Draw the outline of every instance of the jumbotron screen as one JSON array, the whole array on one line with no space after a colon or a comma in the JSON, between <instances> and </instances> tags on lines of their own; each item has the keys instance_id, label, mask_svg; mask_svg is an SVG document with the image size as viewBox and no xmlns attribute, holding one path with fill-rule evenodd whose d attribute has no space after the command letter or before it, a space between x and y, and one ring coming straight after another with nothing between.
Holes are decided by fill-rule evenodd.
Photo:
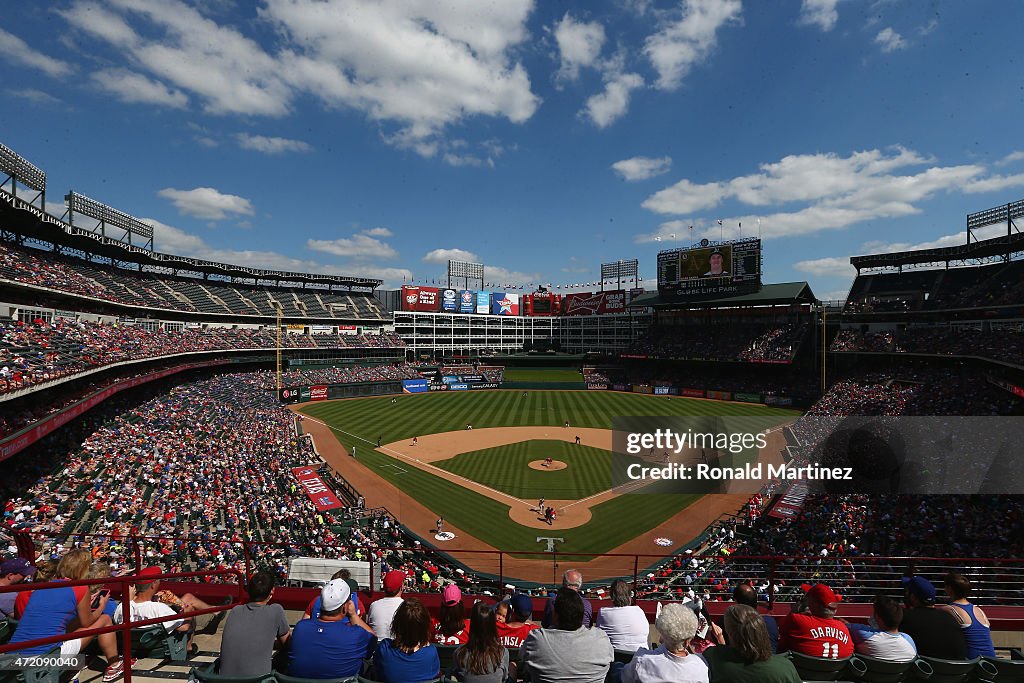
<instances>
[{"instance_id":1,"label":"jumbotron screen","mask_svg":"<svg viewBox=\"0 0 1024 683\"><path fill-rule=\"evenodd\" d=\"M659 252L658 257L658 291L684 298L698 298L737 295L758 291L761 286L761 239L750 239L719 243L711 243L705 240L698 246Z\"/></svg>"}]
</instances>

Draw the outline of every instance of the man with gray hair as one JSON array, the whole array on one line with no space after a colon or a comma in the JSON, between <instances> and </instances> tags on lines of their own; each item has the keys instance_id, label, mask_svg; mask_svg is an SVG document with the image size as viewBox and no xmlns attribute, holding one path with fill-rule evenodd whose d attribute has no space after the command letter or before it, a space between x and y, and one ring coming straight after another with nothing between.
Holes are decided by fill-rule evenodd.
<instances>
[{"instance_id":1,"label":"man with gray hair","mask_svg":"<svg viewBox=\"0 0 1024 683\"><path fill-rule=\"evenodd\" d=\"M583 585L583 576L577 569L570 569L565 572L563 576L562 587L580 593ZM555 610L554 609L555 595L551 595L546 603L541 625L545 628L550 628L554 623ZM584 607L583 627L591 628L593 621L593 608L591 602L581 596Z\"/></svg>"},{"instance_id":2,"label":"man with gray hair","mask_svg":"<svg viewBox=\"0 0 1024 683\"><path fill-rule=\"evenodd\" d=\"M621 680L625 683L653 683L663 681L695 682L704 683L709 679L708 667L703 657L689 652L689 645L696 633L698 624L696 615L690 607L677 603L663 605L654 625L661 637L661 645L654 650L640 648L622 671Z\"/></svg>"},{"instance_id":3,"label":"man with gray hair","mask_svg":"<svg viewBox=\"0 0 1024 683\"><path fill-rule=\"evenodd\" d=\"M618 579L613 581L610 588L611 592L612 606L602 607L599 611L596 622L597 627L605 631L615 650L634 652L648 645L649 625L646 615L640 607L632 604L632 594L628 582Z\"/></svg>"}]
</instances>

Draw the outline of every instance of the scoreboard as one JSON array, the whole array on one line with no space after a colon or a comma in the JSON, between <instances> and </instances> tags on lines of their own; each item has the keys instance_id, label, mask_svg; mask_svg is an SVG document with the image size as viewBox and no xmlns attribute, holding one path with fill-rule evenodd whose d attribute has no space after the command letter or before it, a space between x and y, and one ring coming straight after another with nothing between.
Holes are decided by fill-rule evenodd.
<instances>
[{"instance_id":1,"label":"scoreboard","mask_svg":"<svg viewBox=\"0 0 1024 683\"><path fill-rule=\"evenodd\" d=\"M757 238L725 242L710 242L706 240L692 247L659 252L657 263L659 292L683 300L738 295L759 291L761 284L761 241Z\"/></svg>"}]
</instances>

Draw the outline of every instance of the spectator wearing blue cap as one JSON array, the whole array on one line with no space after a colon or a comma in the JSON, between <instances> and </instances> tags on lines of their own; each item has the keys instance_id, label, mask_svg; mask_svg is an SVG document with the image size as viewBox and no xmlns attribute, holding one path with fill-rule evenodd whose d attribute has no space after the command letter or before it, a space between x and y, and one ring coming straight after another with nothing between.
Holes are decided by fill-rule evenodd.
<instances>
[{"instance_id":1,"label":"spectator wearing blue cap","mask_svg":"<svg viewBox=\"0 0 1024 683\"><path fill-rule=\"evenodd\" d=\"M522 646L530 632L541 627L532 621L533 607L533 602L530 597L522 593L515 593L508 602L505 620L497 622L497 630L500 641L504 647L516 649Z\"/></svg>"},{"instance_id":2,"label":"spectator wearing blue cap","mask_svg":"<svg viewBox=\"0 0 1024 683\"><path fill-rule=\"evenodd\" d=\"M921 576L903 577L904 598L905 608L899 630L911 637L916 645L919 656L947 659L967 659L967 649L965 639L955 618L949 612L935 608L936 589L930 581Z\"/></svg>"},{"instance_id":3,"label":"spectator wearing blue cap","mask_svg":"<svg viewBox=\"0 0 1024 683\"><path fill-rule=\"evenodd\" d=\"M37 569L25 559L20 557L4 560L0 568L0 587L6 587L20 584L28 577L32 576ZM15 601L18 596L17 592L0 593L0 618L13 618Z\"/></svg>"}]
</instances>

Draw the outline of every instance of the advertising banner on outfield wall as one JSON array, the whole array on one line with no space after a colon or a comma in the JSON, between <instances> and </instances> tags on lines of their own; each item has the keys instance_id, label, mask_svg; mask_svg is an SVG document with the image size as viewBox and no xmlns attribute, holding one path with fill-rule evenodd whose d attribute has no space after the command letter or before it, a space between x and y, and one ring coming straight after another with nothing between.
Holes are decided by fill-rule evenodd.
<instances>
[{"instance_id":1,"label":"advertising banner on outfield wall","mask_svg":"<svg viewBox=\"0 0 1024 683\"><path fill-rule=\"evenodd\" d=\"M706 397L710 399L720 400L724 400L726 401L731 400L732 395L731 392L723 391L711 390L707 390L705 393Z\"/></svg>"},{"instance_id":2,"label":"advertising banner on outfield wall","mask_svg":"<svg viewBox=\"0 0 1024 683\"><path fill-rule=\"evenodd\" d=\"M630 385L617 383L612 385L612 389L616 391L626 391L626 392L630 391Z\"/></svg>"},{"instance_id":3,"label":"advertising banner on outfield wall","mask_svg":"<svg viewBox=\"0 0 1024 683\"><path fill-rule=\"evenodd\" d=\"M466 290L461 290L459 293L458 308L459 313L469 314L475 312L476 300L476 294L474 291Z\"/></svg>"},{"instance_id":4,"label":"advertising banner on outfield wall","mask_svg":"<svg viewBox=\"0 0 1024 683\"><path fill-rule=\"evenodd\" d=\"M483 315L490 313L491 292L481 291L476 294L476 313Z\"/></svg>"},{"instance_id":5,"label":"advertising banner on outfield wall","mask_svg":"<svg viewBox=\"0 0 1024 683\"><path fill-rule=\"evenodd\" d=\"M760 394L753 394L747 393L735 392L733 395L733 399L740 402L757 403L761 403L761 398Z\"/></svg>"},{"instance_id":6,"label":"advertising banner on outfield wall","mask_svg":"<svg viewBox=\"0 0 1024 683\"><path fill-rule=\"evenodd\" d=\"M682 396L689 397L704 398L704 391L699 389L687 388L680 388L679 393Z\"/></svg>"},{"instance_id":7,"label":"advertising banner on outfield wall","mask_svg":"<svg viewBox=\"0 0 1024 683\"><path fill-rule=\"evenodd\" d=\"M653 389L650 385L644 384L633 384L632 387L632 392L636 393L647 394L653 394Z\"/></svg>"},{"instance_id":8,"label":"advertising banner on outfield wall","mask_svg":"<svg viewBox=\"0 0 1024 683\"><path fill-rule=\"evenodd\" d=\"M792 405L792 399L787 397L770 395L766 395L764 398L764 403L768 405L779 406L788 406Z\"/></svg>"},{"instance_id":9,"label":"advertising banner on outfield wall","mask_svg":"<svg viewBox=\"0 0 1024 683\"><path fill-rule=\"evenodd\" d=\"M486 383L482 382L480 383L472 384L468 385L470 390L487 389L500 389L500 383Z\"/></svg>"},{"instance_id":10,"label":"advertising banner on outfield wall","mask_svg":"<svg viewBox=\"0 0 1024 683\"><path fill-rule=\"evenodd\" d=\"M326 385L310 386L310 400L315 401L326 400L328 397L328 388Z\"/></svg>"},{"instance_id":11,"label":"advertising banner on outfield wall","mask_svg":"<svg viewBox=\"0 0 1024 683\"><path fill-rule=\"evenodd\" d=\"M441 310L444 312L457 312L458 308L458 290L447 288L441 291Z\"/></svg>"},{"instance_id":12,"label":"advertising banner on outfield wall","mask_svg":"<svg viewBox=\"0 0 1024 683\"><path fill-rule=\"evenodd\" d=\"M445 384L429 383L429 391L433 392L434 391L447 391L451 385Z\"/></svg>"},{"instance_id":13,"label":"advertising banner on outfield wall","mask_svg":"<svg viewBox=\"0 0 1024 683\"><path fill-rule=\"evenodd\" d=\"M589 315L624 312L626 307L624 289L603 292L589 293L578 293L566 294L562 301L562 314L567 316L574 315Z\"/></svg>"},{"instance_id":14,"label":"advertising banner on outfield wall","mask_svg":"<svg viewBox=\"0 0 1024 683\"><path fill-rule=\"evenodd\" d=\"M338 328L339 333L345 335L356 335L358 332L358 327L355 325L339 325Z\"/></svg>"},{"instance_id":15,"label":"advertising banner on outfield wall","mask_svg":"<svg viewBox=\"0 0 1024 683\"><path fill-rule=\"evenodd\" d=\"M402 287L402 310L406 311L421 312L435 312L439 311L440 305L439 289L432 287L409 286L407 285Z\"/></svg>"},{"instance_id":16,"label":"advertising banner on outfield wall","mask_svg":"<svg viewBox=\"0 0 1024 683\"><path fill-rule=\"evenodd\" d=\"M464 383L453 383L448 385L448 389L451 391L463 391L469 389L469 385Z\"/></svg>"},{"instance_id":17,"label":"advertising banner on outfield wall","mask_svg":"<svg viewBox=\"0 0 1024 683\"><path fill-rule=\"evenodd\" d=\"M588 382L586 386L588 390L607 390L609 387L607 383L595 382Z\"/></svg>"},{"instance_id":18,"label":"advertising banner on outfield wall","mask_svg":"<svg viewBox=\"0 0 1024 683\"><path fill-rule=\"evenodd\" d=\"M402 385L403 393L423 393L429 391L429 385L427 379L416 379L412 380L403 380Z\"/></svg>"},{"instance_id":19,"label":"advertising banner on outfield wall","mask_svg":"<svg viewBox=\"0 0 1024 683\"><path fill-rule=\"evenodd\" d=\"M322 512L343 507L342 503L334 493L311 467L300 467L292 469L293 474L299 482L303 490L317 509Z\"/></svg>"},{"instance_id":20,"label":"advertising banner on outfield wall","mask_svg":"<svg viewBox=\"0 0 1024 683\"><path fill-rule=\"evenodd\" d=\"M520 315L520 295L516 293L494 292L491 297L491 312L493 315L516 316Z\"/></svg>"},{"instance_id":21,"label":"advertising banner on outfield wall","mask_svg":"<svg viewBox=\"0 0 1024 683\"><path fill-rule=\"evenodd\" d=\"M469 375L461 375L461 381L468 383L478 383L484 381L484 376L477 374L473 374Z\"/></svg>"},{"instance_id":22,"label":"advertising banner on outfield wall","mask_svg":"<svg viewBox=\"0 0 1024 683\"><path fill-rule=\"evenodd\" d=\"M310 325L310 335L321 335L332 334L335 332L335 328L333 326L321 325Z\"/></svg>"},{"instance_id":23,"label":"advertising banner on outfield wall","mask_svg":"<svg viewBox=\"0 0 1024 683\"><path fill-rule=\"evenodd\" d=\"M659 385L654 387L654 395L669 395L670 391L670 386L663 386Z\"/></svg>"}]
</instances>

